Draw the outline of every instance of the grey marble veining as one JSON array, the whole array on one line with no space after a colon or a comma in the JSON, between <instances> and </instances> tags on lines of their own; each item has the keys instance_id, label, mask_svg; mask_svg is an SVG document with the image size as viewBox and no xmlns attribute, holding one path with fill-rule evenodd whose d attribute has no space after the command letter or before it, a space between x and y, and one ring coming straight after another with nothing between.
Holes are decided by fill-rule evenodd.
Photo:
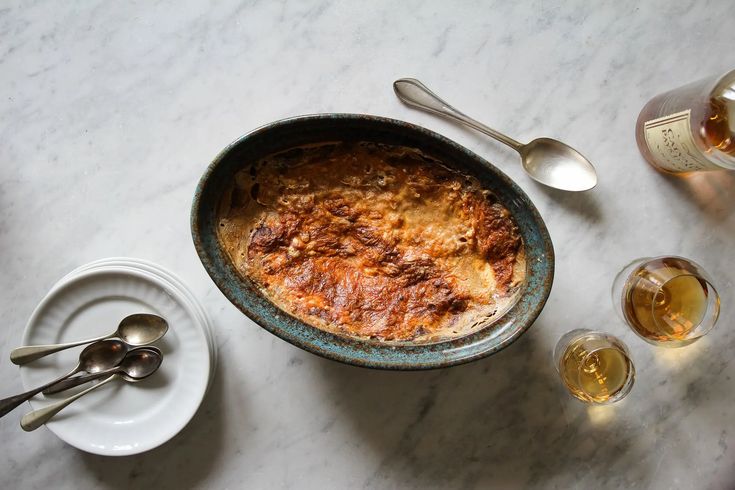
<instances>
[{"instance_id":1,"label":"grey marble veining","mask_svg":"<svg viewBox=\"0 0 735 490\"><path fill-rule=\"evenodd\" d=\"M735 173L717 173L680 181L657 174L638 155L633 134L636 115L647 99L664 89L732 68L732 5L726 0L675 2L457 2L144 2L4 2L0 9L0 303L3 319L0 340L2 359L19 343L23 326L38 301L57 279L77 265L102 257L124 255L150 259L180 274L204 304L215 322L221 359L213 388L193 422L168 444L142 455L115 460L86 454L65 445L46 429L26 434L17 426L22 410L1 419L0 488L17 488L656 488L726 489L735 487L735 369L734 297ZM515 344L492 358L443 371L411 373L376 372L345 366L306 354L260 329L227 302L202 270L189 237L188 214L194 188L207 163L230 141L263 123L293 115L328 111L373 113L412 121L441 132L497 164L524 188L545 218L557 251L557 274L549 303L534 327ZM608 291L616 271L634 257L665 253L690 256L712 272L723 296L723 314L717 329L700 343L677 351L656 350L636 338L614 315ZM514 153L482 136L402 106L392 94L391 81L402 76L416 76L461 109L523 141L546 135L566 141L596 163L601 183L592 193L577 195L551 191L525 177ZM551 363L551 351L562 333L580 327L600 328L623 338L631 348L639 372L635 388L625 401L612 407L588 408L563 393ZM16 368L6 360L0 363L4 395L21 390Z\"/></svg>"}]
</instances>

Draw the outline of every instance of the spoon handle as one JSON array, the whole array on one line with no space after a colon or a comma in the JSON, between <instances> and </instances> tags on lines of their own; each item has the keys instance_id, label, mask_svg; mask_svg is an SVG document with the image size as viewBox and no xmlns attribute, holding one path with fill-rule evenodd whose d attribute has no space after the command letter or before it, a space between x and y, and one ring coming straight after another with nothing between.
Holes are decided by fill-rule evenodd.
<instances>
[{"instance_id":1,"label":"spoon handle","mask_svg":"<svg viewBox=\"0 0 735 490\"><path fill-rule=\"evenodd\" d=\"M85 374L65 379L54 384L41 392L45 395L55 394L86 383L96 379L102 378L119 372L118 366L110 369L90 374Z\"/></svg>"},{"instance_id":2,"label":"spoon handle","mask_svg":"<svg viewBox=\"0 0 735 490\"><path fill-rule=\"evenodd\" d=\"M23 430L29 432L38 428L50 420L51 418L77 399L117 378L117 375L113 375L105 380L83 391L68 398L39 409L30 412L22 417L20 424Z\"/></svg>"},{"instance_id":3,"label":"spoon handle","mask_svg":"<svg viewBox=\"0 0 735 490\"><path fill-rule=\"evenodd\" d=\"M419 81L412 78L403 78L394 82L393 86L397 97L403 102L408 105L459 122L479 131L497 140L519 152L523 144L495 130L464 114L440 98Z\"/></svg>"},{"instance_id":4,"label":"spoon handle","mask_svg":"<svg viewBox=\"0 0 735 490\"><path fill-rule=\"evenodd\" d=\"M22 365L38 359L50 354L73 347L106 339L114 335L106 335L99 337L81 341L58 344L31 346L25 346L14 349L10 355L11 362L17 365Z\"/></svg>"},{"instance_id":5,"label":"spoon handle","mask_svg":"<svg viewBox=\"0 0 735 490\"><path fill-rule=\"evenodd\" d=\"M10 412L22 403L47 388L71 376L79 370L79 366L68 373L41 386L23 393L0 400L0 417L2 417Z\"/></svg>"}]
</instances>

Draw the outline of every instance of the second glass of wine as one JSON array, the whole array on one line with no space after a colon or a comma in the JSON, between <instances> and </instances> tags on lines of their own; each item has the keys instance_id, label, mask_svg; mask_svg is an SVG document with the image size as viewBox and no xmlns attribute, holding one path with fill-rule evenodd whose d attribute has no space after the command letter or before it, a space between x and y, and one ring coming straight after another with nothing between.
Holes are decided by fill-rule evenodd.
<instances>
[{"instance_id":1,"label":"second glass of wine","mask_svg":"<svg viewBox=\"0 0 735 490\"><path fill-rule=\"evenodd\" d=\"M567 333L558 342L554 352L554 361L562 381L569 393L581 401L592 404L608 404L620 400L630 392L634 382L635 370L627 348L623 342L614 336L602 332L583 329L578 329Z\"/></svg>"},{"instance_id":2,"label":"second glass of wine","mask_svg":"<svg viewBox=\"0 0 735 490\"><path fill-rule=\"evenodd\" d=\"M714 327L719 316L720 298L709 276L702 267L690 260L675 256L658 257L637 259L624 268L615 279L612 290L614 307L622 318L641 338L654 345L670 347L680 347L691 344L705 335Z\"/></svg>"}]
</instances>

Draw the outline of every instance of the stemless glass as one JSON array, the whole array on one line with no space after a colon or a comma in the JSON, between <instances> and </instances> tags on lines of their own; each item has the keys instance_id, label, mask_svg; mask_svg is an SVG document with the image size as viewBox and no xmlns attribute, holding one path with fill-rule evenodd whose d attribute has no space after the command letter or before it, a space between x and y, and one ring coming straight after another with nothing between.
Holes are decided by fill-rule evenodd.
<instances>
[{"instance_id":1,"label":"stemless glass","mask_svg":"<svg viewBox=\"0 0 735 490\"><path fill-rule=\"evenodd\" d=\"M612 290L614 308L625 322L643 339L654 345L670 347L681 347L692 343L708 333L715 325L719 315L720 305L720 298L708 274L697 264L691 260L675 256L662 256L658 257L637 259L626 266L615 278Z\"/></svg>"},{"instance_id":2,"label":"stemless glass","mask_svg":"<svg viewBox=\"0 0 735 490\"><path fill-rule=\"evenodd\" d=\"M567 333L558 342L554 352L554 361L558 372L564 385L573 396L584 402L592 404L607 404L615 402L626 396L632 388L635 377L635 369L627 348L624 343L615 337L605 333L584 329L578 329Z\"/></svg>"}]
</instances>

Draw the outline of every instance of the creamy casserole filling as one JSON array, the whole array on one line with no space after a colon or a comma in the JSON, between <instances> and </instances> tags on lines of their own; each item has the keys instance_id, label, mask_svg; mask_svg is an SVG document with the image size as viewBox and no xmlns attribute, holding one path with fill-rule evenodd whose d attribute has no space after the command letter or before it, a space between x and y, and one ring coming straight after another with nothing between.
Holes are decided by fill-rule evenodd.
<instances>
[{"instance_id":1,"label":"creamy casserole filling","mask_svg":"<svg viewBox=\"0 0 735 490\"><path fill-rule=\"evenodd\" d=\"M348 336L402 342L430 342L461 336L488 325L512 304L526 271L522 239L512 216L490 191L482 188L476 179L450 169L412 148L364 143L329 143L297 148L269 156L240 171L220 204L219 240L239 273L257 283L266 297L283 310L320 329Z\"/></svg>"}]
</instances>

